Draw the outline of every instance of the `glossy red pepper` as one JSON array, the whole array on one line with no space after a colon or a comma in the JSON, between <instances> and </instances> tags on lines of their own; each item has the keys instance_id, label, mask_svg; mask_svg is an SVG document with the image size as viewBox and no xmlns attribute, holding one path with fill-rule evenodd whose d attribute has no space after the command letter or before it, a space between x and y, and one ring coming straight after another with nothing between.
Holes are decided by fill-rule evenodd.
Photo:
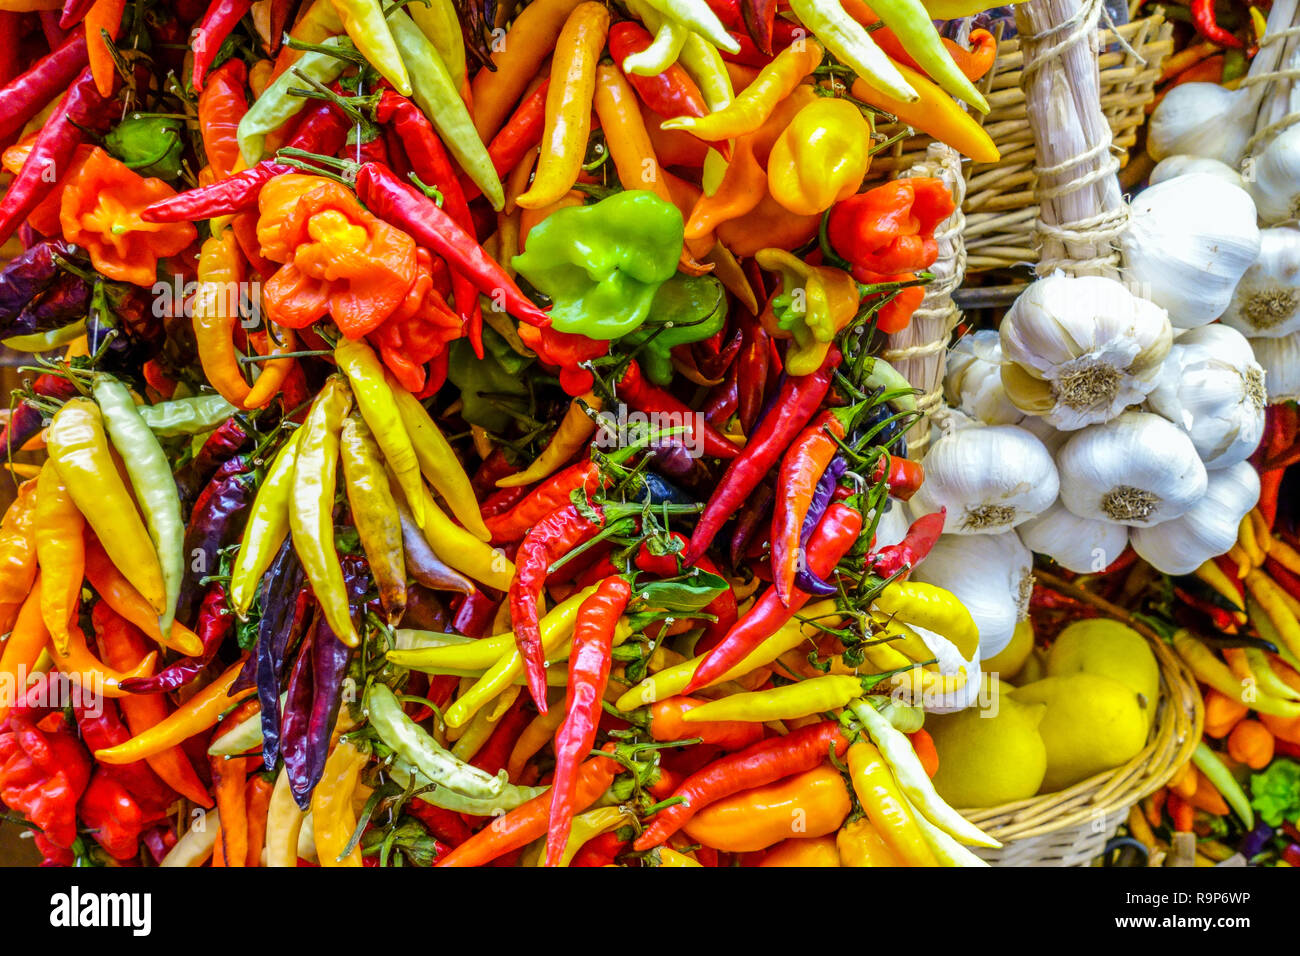
<instances>
[{"instance_id":1,"label":"glossy red pepper","mask_svg":"<svg viewBox=\"0 0 1300 956\"><path fill-rule=\"evenodd\" d=\"M867 566L876 575L887 578L909 571L917 566L932 549L942 532L946 516L946 508L938 512L920 517L912 523L902 541L896 544L880 548L868 557Z\"/></svg>"},{"instance_id":2,"label":"glossy red pepper","mask_svg":"<svg viewBox=\"0 0 1300 956\"><path fill-rule=\"evenodd\" d=\"M212 0L201 22L192 35L191 47L194 52L191 84L195 90L202 91L209 71L221 46L239 22L252 9L252 0Z\"/></svg>"},{"instance_id":3,"label":"glossy red pepper","mask_svg":"<svg viewBox=\"0 0 1300 956\"><path fill-rule=\"evenodd\" d=\"M660 414L668 421L684 425L688 430L682 437L683 441L697 444L706 456L725 459L735 459L743 452L707 423L697 421L698 414L664 389L650 383L641 372L638 363L631 361L617 385L619 397L635 410L648 414Z\"/></svg>"},{"instance_id":4,"label":"glossy red pepper","mask_svg":"<svg viewBox=\"0 0 1300 956\"><path fill-rule=\"evenodd\" d=\"M790 446L783 458L777 476L771 534L771 564L774 589L782 602L789 605L794 591L798 562L803 560L801 549L802 529L820 478L840 447L836 440L845 438L846 428L843 413L828 409L818 415Z\"/></svg>"},{"instance_id":5,"label":"glossy red pepper","mask_svg":"<svg viewBox=\"0 0 1300 956\"><path fill-rule=\"evenodd\" d=\"M4 140L18 132L56 96L68 87L87 64L87 51L84 31L76 31L56 49L37 61L19 75L9 80L0 92L0 140Z\"/></svg>"}]
</instances>

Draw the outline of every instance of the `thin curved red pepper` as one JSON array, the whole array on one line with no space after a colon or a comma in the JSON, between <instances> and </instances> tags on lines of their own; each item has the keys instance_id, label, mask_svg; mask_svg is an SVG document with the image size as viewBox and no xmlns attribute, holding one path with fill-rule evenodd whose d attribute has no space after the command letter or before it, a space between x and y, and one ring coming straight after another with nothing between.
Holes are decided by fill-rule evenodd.
<instances>
[{"instance_id":1,"label":"thin curved red pepper","mask_svg":"<svg viewBox=\"0 0 1300 956\"><path fill-rule=\"evenodd\" d=\"M844 439L846 430L842 415L833 410L827 410L819 414L791 445L783 458L778 472L771 531L771 564L774 587L782 603L789 604L794 590L797 571L796 563L801 559L800 549L803 525L819 480L839 449L836 439Z\"/></svg>"},{"instance_id":2,"label":"thin curved red pepper","mask_svg":"<svg viewBox=\"0 0 1300 956\"><path fill-rule=\"evenodd\" d=\"M30 120L41 111L48 102L68 87L87 63L87 51L84 31L76 31L58 48L39 60L24 72L11 80L0 91L0 141L23 129Z\"/></svg>"},{"instance_id":3,"label":"thin curved red pepper","mask_svg":"<svg viewBox=\"0 0 1300 956\"><path fill-rule=\"evenodd\" d=\"M684 801L660 810L643 833L633 842L634 850L643 851L664 843L699 811L710 804L733 794L772 783L792 775L813 769L827 759L833 748L838 757L847 750L848 744L837 721L825 721L795 730L786 736L767 739L736 753L725 756L688 777L673 793L673 797L682 797Z\"/></svg>"},{"instance_id":4,"label":"thin curved red pepper","mask_svg":"<svg viewBox=\"0 0 1300 956\"><path fill-rule=\"evenodd\" d=\"M821 368L808 376L787 376L768 413L738 456L734 458L711 495L697 523L684 559L690 565L704 554L723 525L739 508L781 457L790 443L806 425L821 404L829 388L833 372L840 359L839 350L832 345Z\"/></svg>"},{"instance_id":5,"label":"thin curved red pepper","mask_svg":"<svg viewBox=\"0 0 1300 956\"><path fill-rule=\"evenodd\" d=\"M792 589L789 605L783 603L777 595L775 587L769 587L751 608L730 630L725 638L701 661L683 692L689 694L719 678L795 615L810 600L810 595L796 587ZM854 544L862 528L862 514L842 501L830 505L808 542L806 551L808 567L817 577L825 579Z\"/></svg>"},{"instance_id":6,"label":"thin curved red pepper","mask_svg":"<svg viewBox=\"0 0 1300 956\"><path fill-rule=\"evenodd\" d=\"M442 196L442 207L463 230L472 235L475 230L474 222L451 160L432 124L414 103L392 90L384 90L376 111L376 118L379 123L391 126L402 142L407 156L416 175L427 185L437 188ZM483 359L482 330L482 315L476 287L459 269L451 272L452 294L457 313L466 323L468 337L477 357Z\"/></svg>"},{"instance_id":7,"label":"thin curved red pepper","mask_svg":"<svg viewBox=\"0 0 1300 956\"><path fill-rule=\"evenodd\" d=\"M372 213L409 233L416 242L443 257L454 271L460 271L498 307L530 325L549 327L550 317L527 298L503 268L484 251L474 236L468 233L446 212L421 192L400 180L389 170L377 164L367 163L360 167L356 179L357 195Z\"/></svg>"},{"instance_id":8,"label":"thin curved red pepper","mask_svg":"<svg viewBox=\"0 0 1300 956\"><path fill-rule=\"evenodd\" d=\"M581 487L590 494L602 488L599 466L589 460L582 460L551 476L526 495L520 502L503 514L490 518L484 515L485 523L495 544L509 543L521 539L542 519L568 503L571 492Z\"/></svg>"},{"instance_id":9,"label":"thin curved red pepper","mask_svg":"<svg viewBox=\"0 0 1300 956\"><path fill-rule=\"evenodd\" d=\"M571 503L542 518L526 535L515 558L515 574L511 581L508 598L515 641L525 665L529 691L540 713L547 713L546 664L539 626L538 601L542 595L551 564L574 548L595 536L605 525L605 513L600 507L593 507L595 520L581 513Z\"/></svg>"},{"instance_id":10,"label":"thin curved red pepper","mask_svg":"<svg viewBox=\"0 0 1300 956\"><path fill-rule=\"evenodd\" d=\"M682 423L689 431L679 437L684 441L699 440L704 454L714 458L735 459L742 454L741 450L705 421L699 424L699 435L695 434L699 414L665 390L648 382L635 361L631 361L617 385L619 396L633 409L649 414L661 414Z\"/></svg>"},{"instance_id":11,"label":"thin curved red pepper","mask_svg":"<svg viewBox=\"0 0 1300 956\"><path fill-rule=\"evenodd\" d=\"M1242 41L1235 35L1218 24L1214 0L1190 0L1190 13L1194 27L1204 38L1225 47L1239 49L1243 47Z\"/></svg>"},{"instance_id":12,"label":"thin curved red pepper","mask_svg":"<svg viewBox=\"0 0 1300 956\"><path fill-rule=\"evenodd\" d=\"M624 73L641 100L651 111L665 118L673 118L681 116L702 117L709 111L700 89L679 63L674 63L665 70L653 76ZM609 50L621 71L623 61L630 55L644 51L651 45L654 39L648 31L632 20L615 24L609 31Z\"/></svg>"},{"instance_id":13,"label":"thin curved red pepper","mask_svg":"<svg viewBox=\"0 0 1300 956\"><path fill-rule=\"evenodd\" d=\"M191 46L194 52L194 59L191 84L195 90L202 91L208 73L221 46L239 22L252 9L252 0L212 0L201 22L192 37Z\"/></svg>"},{"instance_id":14,"label":"thin curved red pepper","mask_svg":"<svg viewBox=\"0 0 1300 956\"><path fill-rule=\"evenodd\" d=\"M867 562L869 569L878 576L888 578L916 567L932 549L942 532L946 517L946 507L937 512L920 517L913 522L902 540L897 544L883 547L869 556Z\"/></svg>"},{"instance_id":15,"label":"thin curved red pepper","mask_svg":"<svg viewBox=\"0 0 1300 956\"><path fill-rule=\"evenodd\" d=\"M593 747L603 710L602 703L611 665L612 640L618 620L627 606L631 593L629 582L621 576L605 578L595 593L582 602L576 618L569 661L565 719L556 735L554 748L556 760L546 846L546 865L553 866L557 864L567 844L575 811L573 796L577 789L581 762Z\"/></svg>"},{"instance_id":16,"label":"thin curved red pepper","mask_svg":"<svg viewBox=\"0 0 1300 956\"><path fill-rule=\"evenodd\" d=\"M546 96L550 82L548 76L521 102L504 127L496 135L488 146L488 154L499 177L503 179L521 162L527 152L540 143L544 130ZM468 201L481 195L481 190L463 173L460 182L463 194Z\"/></svg>"}]
</instances>

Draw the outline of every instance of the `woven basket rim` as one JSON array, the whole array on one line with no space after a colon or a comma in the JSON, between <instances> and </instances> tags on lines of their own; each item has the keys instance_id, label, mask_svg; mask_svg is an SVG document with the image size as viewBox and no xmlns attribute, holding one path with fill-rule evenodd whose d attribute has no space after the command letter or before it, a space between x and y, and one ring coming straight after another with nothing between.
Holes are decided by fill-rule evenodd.
<instances>
[{"instance_id":1,"label":"woven basket rim","mask_svg":"<svg viewBox=\"0 0 1300 956\"><path fill-rule=\"evenodd\" d=\"M1094 775L1066 789L993 807L961 810L961 814L1004 844L1052 833L1094 821L1099 817L1121 817L1136 803L1167 783L1189 759L1203 734L1204 709L1199 689L1191 670L1163 639L1142 622L1110 615L1142 633L1155 653L1160 673L1161 695L1146 746L1131 760L1117 768Z\"/></svg>"}]
</instances>

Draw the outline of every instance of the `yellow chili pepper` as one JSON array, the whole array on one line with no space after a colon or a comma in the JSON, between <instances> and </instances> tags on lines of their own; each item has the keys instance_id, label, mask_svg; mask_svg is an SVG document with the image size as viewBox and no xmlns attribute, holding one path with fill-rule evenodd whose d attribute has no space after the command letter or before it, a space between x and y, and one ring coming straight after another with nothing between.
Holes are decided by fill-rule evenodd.
<instances>
[{"instance_id":1,"label":"yellow chili pepper","mask_svg":"<svg viewBox=\"0 0 1300 956\"><path fill-rule=\"evenodd\" d=\"M662 846L653 851L658 854L660 867L686 868L702 866L699 862L691 857L666 846ZM803 842L801 841L786 841L790 842Z\"/></svg>"},{"instance_id":2,"label":"yellow chili pepper","mask_svg":"<svg viewBox=\"0 0 1300 956\"><path fill-rule=\"evenodd\" d=\"M452 0L433 0L429 4L415 3L406 5L406 10L433 46L447 68L458 89L465 83L467 74L467 61L463 35L455 6Z\"/></svg>"},{"instance_id":3,"label":"yellow chili pepper","mask_svg":"<svg viewBox=\"0 0 1300 956\"><path fill-rule=\"evenodd\" d=\"M545 714L540 714L533 719L520 735L510 753L505 768L511 781L515 781L519 778L528 762L552 740L556 731L567 715L564 707L551 706Z\"/></svg>"},{"instance_id":4,"label":"yellow chili pepper","mask_svg":"<svg viewBox=\"0 0 1300 956\"><path fill-rule=\"evenodd\" d=\"M37 572L38 562L36 535L37 507L37 480L29 479L19 485L16 498L6 511L0 527L0 604L14 604L23 602L28 595ZM43 467L36 472L38 477Z\"/></svg>"},{"instance_id":5,"label":"yellow chili pepper","mask_svg":"<svg viewBox=\"0 0 1300 956\"><path fill-rule=\"evenodd\" d=\"M231 602L239 616L244 617L252 603L259 581L270 565L289 532L289 505L298 444L302 433L300 428L292 434L274 458L255 497L246 523L241 545L232 569L231 586Z\"/></svg>"},{"instance_id":6,"label":"yellow chili pepper","mask_svg":"<svg viewBox=\"0 0 1300 956\"><path fill-rule=\"evenodd\" d=\"M339 454L340 431L352 401L345 378L334 374L326 382L316 399L302 427L295 461L289 501L289 524L294 546L326 622L337 637L352 648L359 644L334 539L333 513Z\"/></svg>"},{"instance_id":7,"label":"yellow chili pepper","mask_svg":"<svg viewBox=\"0 0 1300 956\"><path fill-rule=\"evenodd\" d=\"M896 581L886 587L874 602L874 608L884 614L896 617L905 623L936 632L953 643L966 660L972 659L977 651L979 642L978 629L968 610L954 595L940 587L913 581L904 582Z\"/></svg>"},{"instance_id":8,"label":"yellow chili pepper","mask_svg":"<svg viewBox=\"0 0 1300 956\"><path fill-rule=\"evenodd\" d=\"M1242 518L1239 527L1238 541L1253 567L1261 567L1267 558L1255 536L1254 527L1248 514Z\"/></svg>"},{"instance_id":9,"label":"yellow chili pepper","mask_svg":"<svg viewBox=\"0 0 1300 956\"><path fill-rule=\"evenodd\" d=\"M455 757L467 762L472 760L487 742L497 725L513 705L522 690L521 686L513 685L507 687L495 698L491 702L491 706L478 710L453 745L451 752Z\"/></svg>"},{"instance_id":10,"label":"yellow chili pepper","mask_svg":"<svg viewBox=\"0 0 1300 956\"><path fill-rule=\"evenodd\" d=\"M0 687L6 691L0 698L0 725L4 722L12 706L21 695L23 680L34 672L36 663L46 654L46 648L49 643L49 633L41 617L41 598L40 579L38 575L27 598L18 609L11 630L0 648Z\"/></svg>"},{"instance_id":11,"label":"yellow chili pepper","mask_svg":"<svg viewBox=\"0 0 1300 956\"><path fill-rule=\"evenodd\" d=\"M850 88L852 96L872 106L893 114L902 122L945 143L978 163L997 163L1001 156L992 139L976 120L935 84L918 72L902 64L894 64L919 97L913 102L905 102L887 95L861 80L855 81Z\"/></svg>"},{"instance_id":12,"label":"yellow chili pepper","mask_svg":"<svg viewBox=\"0 0 1300 956\"><path fill-rule=\"evenodd\" d=\"M714 141L730 139L755 131L765 122L780 102L790 95L799 84L820 65L824 52L819 43L809 40L792 44L776 56L740 94L724 109L699 117L684 116L671 119L662 124L663 129L683 129L706 141Z\"/></svg>"},{"instance_id":13,"label":"yellow chili pepper","mask_svg":"<svg viewBox=\"0 0 1300 956\"><path fill-rule=\"evenodd\" d=\"M276 780L269 805L265 840L266 862L267 867L296 867L298 858L297 845L305 814L297 805L293 796L287 770L282 768Z\"/></svg>"},{"instance_id":14,"label":"yellow chili pepper","mask_svg":"<svg viewBox=\"0 0 1300 956\"><path fill-rule=\"evenodd\" d=\"M258 409L269 403L281 389L295 365L294 358L280 358L258 363L259 371L244 401L245 409ZM268 321L266 330L256 335L258 349L264 356L281 355L293 352L297 347L297 338L291 329L276 326Z\"/></svg>"},{"instance_id":15,"label":"yellow chili pepper","mask_svg":"<svg viewBox=\"0 0 1300 956\"><path fill-rule=\"evenodd\" d=\"M903 701L911 701L918 705L922 702L938 699L957 692L967 684L968 676L964 667L952 675L946 675L918 666L890 677L889 684L894 690L899 692Z\"/></svg>"},{"instance_id":16,"label":"yellow chili pepper","mask_svg":"<svg viewBox=\"0 0 1300 956\"><path fill-rule=\"evenodd\" d=\"M409 97L412 92L411 79L401 58L381 6L382 0L331 0L346 32L361 53L369 62L401 95Z\"/></svg>"},{"instance_id":17,"label":"yellow chili pepper","mask_svg":"<svg viewBox=\"0 0 1300 956\"><path fill-rule=\"evenodd\" d=\"M1267 575L1257 570L1252 570L1245 579L1247 589L1268 615L1286 649L1296 657L1300 657L1300 623L1282 598L1282 589Z\"/></svg>"},{"instance_id":18,"label":"yellow chili pepper","mask_svg":"<svg viewBox=\"0 0 1300 956\"><path fill-rule=\"evenodd\" d=\"M500 549L496 549L451 520L434 501L426 486L422 491L424 498L425 522L419 526L427 541L437 555L449 566L476 581L498 590L507 591L514 574L514 565Z\"/></svg>"},{"instance_id":19,"label":"yellow chili pepper","mask_svg":"<svg viewBox=\"0 0 1300 956\"><path fill-rule=\"evenodd\" d=\"M1300 554L1288 544L1280 539L1274 539L1268 553L1284 567L1296 574L1300 574Z\"/></svg>"},{"instance_id":20,"label":"yellow chili pepper","mask_svg":"<svg viewBox=\"0 0 1300 956\"><path fill-rule=\"evenodd\" d=\"M74 397L55 414L48 430L48 452L59 477L113 562L160 615L166 607L162 570L153 544L110 451L100 411L92 400Z\"/></svg>"},{"instance_id":21,"label":"yellow chili pepper","mask_svg":"<svg viewBox=\"0 0 1300 956\"><path fill-rule=\"evenodd\" d=\"M1192 671L1198 680L1237 702L1260 713L1291 719L1300 717L1300 703L1275 698L1263 692L1261 688L1252 686L1253 694L1246 695L1247 685L1243 685L1232 673L1229 668L1202 643L1187 631L1179 630L1173 637L1172 641L1174 649Z\"/></svg>"},{"instance_id":22,"label":"yellow chili pepper","mask_svg":"<svg viewBox=\"0 0 1300 956\"><path fill-rule=\"evenodd\" d=\"M557 42L552 62L550 85L547 92L543 145L536 174L530 188L516 200L522 208L540 208L558 201L573 185L581 171L590 128L590 117L595 87L596 68L607 37L610 15L605 5L587 0L577 6L569 16Z\"/></svg>"},{"instance_id":23,"label":"yellow chili pepper","mask_svg":"<svg viewBox=\"0 0 1300 956\"><path fill-rule=\"evenodd\" d=\"M815 215L855 193L861 185L870 164L871 129L859 109L847 100L824 98L805 106L773 145L767 164L769 192L781 205L796 215Z\"/></svg>"},{"instance_id":24,"label":"yellow chili pepper","mask_svg":"<svg viewBox=\"0 0 1300 956\"><path fill-rule=\"evenodd\" d=\"M406 569L400 517L380 455L380 450L363 418L354 412L343 421L340 437L340 448L345 487L352 518L378 590L381 604L392 624L400 619L407 603Z\"/></svg>"},{"instance_id":25,"label":"yellow chili pepper","mask_svg":"<svg viewBox=\"0 0 1300 956\"><path fill-rule=\"evenodd\" d=\"M506 632L466 643L403 650L399 649L389 650L386 655L387 660L396 666L419 670L429 667L445 667L468 670L484 670L493 666L516 644L513 632ZM594 585L577 592L555 606L539 622L543 643L547 642L549 633L553 643L558 639L553 632L571 635L581 603L597 590Z\"/></svg>"},{"instance_id":26,"label":"yellow chili pepper","mask_svg":"<svg viewBox=\"0 0 1300 956\"><path fill-rule=\"evenodd\" d=\"M359 867L363 865L359 846L355 846L345 855L345 851L357 824L357 817L351 803L361 772L369 758L367 754L359 750L349 740L339 740L326 761L321 779L314 789L311 800L314 838L319 864L323 867Z\"/></svg>"},{"instance_id":27,"label":"yellow chili pepper","mask_svg":"<svg viewBox=\"0 0 1300 956\"><path fill-rule=\"evenodd\" d=\"M953 867L988 867L988 863L978 857L941 828L935 825L912 807L914 817L921 832L931 851L941 865Z\"/></svg>"},{"instance_id":28,"label":"yellow chili pepper","mask_svg":"<svg viewBox=\"0 0 1300 956\"><path fill-rule=\"evenodd\" d=\"M584 405L596 412L602 411L602 402L592 391L572 399L568 409L547 446L529 466L522 471L497 480L496 486L500 488L517 487L534 483L550 475L581 449L596 430L596 422L584 409Z\"/></svg>"},{"instance_id":29,"label":"yellow chili pepper","mask_svg":"<svg viewBox=\"0 0 1300 956\"><path fill-rule=\"evenodd\" d=\"M204 241L201 249L197 270L198 288L192 311L192 320L198 356L205 376L212 387L233 406L244 407L251 390L241 370L233 339L234 326L239 320L238 297L244 276L243 260L232 229L226 229Z\"/></svg>"},{"instance_id":30,"label":"yellow chili pepper","mask_svg":"<svg viewBox=\"0 0 1300 956\"><path fill-rule=\"evenodd\" d=\"M799 19L837 59L851 67L858 75L862 84L881 91L898 100L910 102L918 98L909 83L909 77L879 49L865 29L848 15L837 0L791 0L791 9Z\"/></svg>"},{"instance_id":31,"label":"yellow chili pepper","mask_svg":"<svg viewBox=\"0 0 1300 956\"><path fill-rule=\"evenodd\" d=\"M859 741L850 747L847 755L850 774L854 790L870 824L902 863L909 866L936 866L937 862L918 826L916 819L894 779L889 767L876 747L869 743Z\"/></svg>"},{"instance_id":32,"label":"yellow chili pepper","mask_svg":"<svg viewBox=\"0 0 1300 956\"><path fill-rule=\"evenodd\" d=\"M491 536L483 521L478 502L469 478L451 446L418 399L389 377L388 382L402 422L418 461L420 470L428 481L447 503L451 511L469 533L482 541L488 541ZM418 506L407 499L418 522L423 505Z\"/></svg>"},{"instance_id":33,"label":"yellow chili pepper","mask_svg":"<svg viewBox=\"0 0 1300 956\"><path fill-rule=\"evenodd\" d=\"M85 561L83 531L84 519L52 463L47 461L39 474L36 505L35 548L43 574L41 581L41 612L45 625L58 648L66 653L69 640L69 628L79 605Z\"/></svg>"},{"instance_id":34,"label":"yellow chili pepper","mask_svg":"<svg viewBox=\"0 0 1300 956\"><path fill-rule=\"evenodd\" d=\"M682 717L686 723L714 721L736 721L765 722L777 720L791 720L840 708L863 693L865 688L862 678L850 675L827 675L780 686L770 690L728 695L687 711Z\"/></svg>"},{"instance_id":35,"label":"yellow chili pepper","mask_svg":"<svg viewBox=\"0 0 1300 956\"><path fill-rule=\"evenodd\" d=\"M709 686L735 679L774 661L786 652L821 634L820 625L836 627L840 619L826 616L835 614L834 601L821 601L806 607L802 613L803 620L793 619L764 641L739 663L722 675ZM668 667L649 676L621 696L615 705L619 710L628 711L679 694L686 686L705 655L701 655Z\"/></svg>"},{"instance_id":36,"label":"yellow chili pepper","mask_svg":"<svg viewBox=\"0 0 1300 956\"><path fill-rule=\"evenodd\" d=\"M882 837L869 818L863 817L845 824L836 835L835 846L838 851L840 865L848 867L893 867L902 865L896 855Z\"/></svg>"},{"instance_id":37,"label":"yellow chili pepper","mask_svg":"<svg viewBox=\"0 0 1300 956\"><path fill-rule=\"evenodd\" d=\"M1235 586L1214 560L1208 560L1195 571L1196 577L1237 608L1234 617L1239 625L1247 623L1247 617L1241 595Z\"/></svg>"},{"instance_id":38,"label":"yellow chili pepper","mask_svg":"<svg viewBox=\"0 0 1300 956\"><path fill-rule=\"evenodd\" d=\"M649 47L626 57L620 65L624 72L642 76L656 76L665 71L676 62L689 35L690 31L679 23L669 18L664 18L655 32L653 41Z\"/></svg>"}]
</instances>

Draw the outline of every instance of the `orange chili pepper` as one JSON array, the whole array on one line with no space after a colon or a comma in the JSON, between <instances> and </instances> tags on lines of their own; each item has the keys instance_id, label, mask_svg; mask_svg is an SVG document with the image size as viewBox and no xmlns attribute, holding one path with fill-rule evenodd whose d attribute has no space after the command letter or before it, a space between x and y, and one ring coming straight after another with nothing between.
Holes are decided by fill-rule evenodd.
<instances>
[{"instance_id":1,"label":"orange chili pepper","mask_svg":"<svg viewBox=\"0 0 1300 956\"><path fill-rule=\"evenodd\" d=\"M1255 720L1243 720L1234 727L1228 738L1228 754L1233 760L1246 765L1254 770L1261 770L1270 763L1274 755L1275 743L1273 735L1265 725Z\"/></svg>"},{"instance_id":2,"label":"orange chili pepper","mask_svg":"<svg viewBox=\"0 0 1300 956\"><path fill-rule=\"evenodd\" d=\"M246 788L247 848L246 866L251 867L260 866L265 843L268 820L269 805L275 783L259 772L248 778Z\"/></svg>"},{"instance_id":3,"label":"orange chili pepper","mask_svg":"<svg viewBox=\"0 0 1300 956\"><path fill-rule=\"evenodd\" d=\"M1195 808L1220 816L1225 816L1230 812L1230 808L1219 792L1198 769L1195 774L1196 780L1196 789L1189 799Z\"/></svg>"},{"instance_id":4,"label":"orange chili pepper","mask_svg":"<svg viewBox=\"0 0 1300 956\"><path fill-rule=\"evenodd\" d=\"M41 606L46 627L57 646L66 651L70 640L69 631L79 606L85 556L83 543L84 517L74 502L68 489L52 463L47 461L38 477L35 528L35 545L43 575Z\"/></svg>"},{"instance_id":5,"label":"orange chili pepper","mask_svg":"<svg viewBox=\"0 0 1300 956\"><path fill-rule=\"evenodd\" d=\"M2 725L12 706L12 702L20 696L23 689L23 683L49 642L49 636L42 619L39 583L38 577L29 595L18 610L16 619L7 639L3 643L0 655L0 687L4 692L0 697L0 725Z\"/></svg>"},{"instance_id":6,"label":"orange chili pepper","mask_svg":"<svg viewBox=\"0 0 1300 956\"><path fill-rule=\"evenodd\" d=\"M284 358L259 363L261 370L244 400L244 408L251 409L263 407L275 397L294 368L296 359ZM249 338L257 348L259 355L266 356L286 354L295 351L298 341L292 330L277 327L274 336L264 329L250 334Z\"/></svg>"},{"instance_id":7,"label":"orange chili pepper","mask_svg":"<svg viewBox=\"0 0 1300 956\"><path fill-rule=\"evenodd\" d=\"M92 613L92 620L104 660L114 667L126 670L148 658L143 637L135 627L111 608L105 600L97 603ZM210 807L212 802L206 789L183 750L174 747L144 758L152 770L175 791L201 806ZM161 723L168 716L168 705L165 697L159 694L125 695L118 703L124 718L133 735L138 735Z\"/></svg>"},{"instance_id":8,"label":"orange chili pepper","mask_svg":"<svg viewBox=\"0 0 1300 956\"><path fill-rule=\"evenodd\" d=\"M35 535L37 479L30 479L19 485L16 498L6 511L0 527L0 604L19 604L25 601L36 575L38 566Z\"/></svg>"},{"instance_id":9,"label":"orange chili pepper","mask_svg":"<svg viewBox=\"0 0 1300 956\"><path fill-rule=\"evenodd\" d=\"M1227 736L1236 724L1244 718L1248 712L1248 706L1214 689L1207 689L1204 694L1204 704L1205 710L1204 731L1206 735L1219 739Z\"/></svg>"},{"instance_id":10,"label":"orange chili pepper","mask_svg":"<svg viewBox=\"0 0 1300 956\"><path fill-rule=\"evenodd\" d=\"M249 823L247 813L246 783L247 767L252 758L212 755L210 759L214 793L220 819L221 829L213 860L213 866L242 867L246 865L249 851Z\"/></svg>"},{"instance_id":11,"label":"orange chili pepper","mask_svg":"<svg viewBox=\"0 0 1300 956\"><path fill-rule=\"evenodd\" d=\"M203 242L198 267L199 291L195 298L192 319L199 359L209 384L231 404L242 407L251 390L243 375L235 348L233 335L239 314L233 291L241 288L244 275L243 261L233 231L226 229Z\"/></svg>"},{"instance_id":12,"label":"orange chili pepper","mask_svg":"<svg viewBox=\"0 0 1300 956\"><path fill-rule=\"evenodd\" d=\"M149 603L126 579L119 569L114 565L93 533L87 531L85 537L85 576L102 601L115 612L143 632L154 642L188 656L196 656L202 653L202 641L194 632L178 621L174 621L170 634L164 638L161 632L157 614Z\"/></svg>"},{"instance_id":13,"label":"orange chili pepper","mask_svg":"<svg viewBox=\"0 0 1300 956\"><path fill-rule=\"evenodd\" d=\"M86 34L88 59L97 90L104 97L112 96L116 72L114 61L107 44L118 37L127 0L96 0L85 14L84 25ZM103 36L104 31L109 35L107 41Z\"/></svg>"},{"instance_id":14,"label":"orange chili pepper","mask_svg":"<svg viewBox=\"0 0 1300 956\"><path fill-rule=\"evenodd\" d=\"M922 729L908 735L911 744L927 775L932 778L936 774L939 764L939 759L935 745L931 737L926 730Z\"/></svg>"}]
</instances>

